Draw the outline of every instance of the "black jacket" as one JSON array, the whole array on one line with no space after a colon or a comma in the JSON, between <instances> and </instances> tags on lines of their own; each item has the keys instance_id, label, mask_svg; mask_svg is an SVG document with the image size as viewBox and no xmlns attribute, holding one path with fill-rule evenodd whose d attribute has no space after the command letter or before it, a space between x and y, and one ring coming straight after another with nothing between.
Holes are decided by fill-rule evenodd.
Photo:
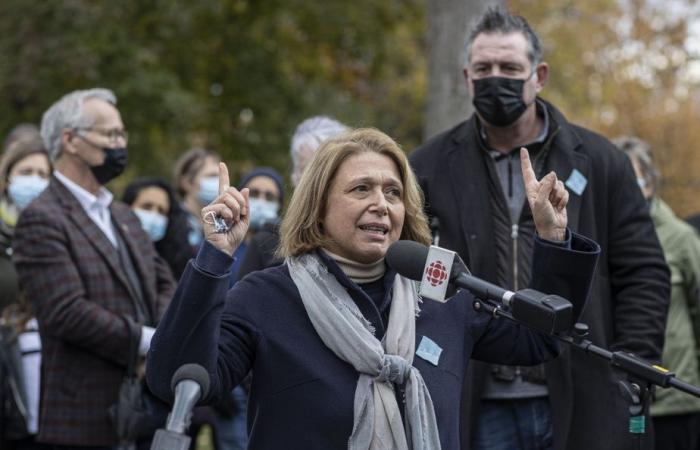
<instances>
[{"instance_id":1,"label":"black jacket","mask_svg":"<svg viewBox=\"0 0 700 450\"><path fill-rule=\"evenodd\" d=\"M653 361L660 360L669 296L669 272L644 201L627 157L602 136L567 122L563 115L544 101L554 125L559 127L546 160L546 171L554 170L560 180L567 181L575 169L585 178L586 184L580 196L569 188L568 223L572 230L595 240L601 245L601 257L588 304L583 312L582 321L588 324L595 344L615 350L626 350ZM425 195L427 212L439 220L440 245L458 252L476 276L495 282L497 278L492 207L487 189L489 184L484 150L479 150L476 117L466 121L432 139L414 152L410 159ZM618 392L617 378L607 363L586 355L566 351L546 367L550 399L553 410L554 448L558 450L638 448L638 442L629 438L627 405ZM471 426L478 410L479 394L485 375L484 365L472 364L473 375L467 378L463 392L461 431L462 449L469 449Z\"/></svg>"}]
</instances>

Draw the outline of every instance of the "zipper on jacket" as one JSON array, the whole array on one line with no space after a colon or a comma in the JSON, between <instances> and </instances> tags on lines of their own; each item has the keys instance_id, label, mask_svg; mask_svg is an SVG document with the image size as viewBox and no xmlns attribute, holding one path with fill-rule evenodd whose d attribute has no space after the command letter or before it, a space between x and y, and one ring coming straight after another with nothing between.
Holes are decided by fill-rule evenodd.
<instances>
[{"instance_id":1,"label":"zipper on jacket","mask_svg":"<svg viewBox=\"0 0 700 450\"><path fill-rule=\"evenodd\" d=\"M513 279L513 290L516 291L519 289L518 284L518 276L519 272L518 267L518 241L519 229L518 224L512 224L511 230L512 248L512 257Z\"/></svg>"}]
</instances>

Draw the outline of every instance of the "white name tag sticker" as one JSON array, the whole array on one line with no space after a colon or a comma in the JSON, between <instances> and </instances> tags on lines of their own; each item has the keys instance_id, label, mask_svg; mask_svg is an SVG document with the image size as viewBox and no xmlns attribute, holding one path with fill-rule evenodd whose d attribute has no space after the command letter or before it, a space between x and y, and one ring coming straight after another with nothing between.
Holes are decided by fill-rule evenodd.
<instances>
[{"instance_id":1,"label":"white name tag sticker","mask_svg":"<svg viewBox=\"0 0 700 450\"><path fill-rule=\"evenodd\" d=\"M445 297L455 253L446 249L435 246L431 246L428 253L420 286L420 296L436 301L445 302Z\"/></svg>"},{"instance_id":2,"label":"white name tag sticker","mask_svg":"<svg viewBox=\"0 0 700 450\"><path fill-rule=\"evenodd\" d=\"M565 184L568 188L579 196L581 196L585 189L587 185L587 180L585 176L580 172L576 169L573 169L570 175Z\"/></svg>"},{"instance_id":3,"label":"white name tag sticker","mask_svg":"<svg viewBox=\"0 0 700 450\"><path fill-rule=\"evenodd\" d=\"M441 347L429 338L427 336L423 336L420 343L418 348L416 351L416 355L437 367L439 360L440 356L443 351Z\"/></svg>"}]
</instances>

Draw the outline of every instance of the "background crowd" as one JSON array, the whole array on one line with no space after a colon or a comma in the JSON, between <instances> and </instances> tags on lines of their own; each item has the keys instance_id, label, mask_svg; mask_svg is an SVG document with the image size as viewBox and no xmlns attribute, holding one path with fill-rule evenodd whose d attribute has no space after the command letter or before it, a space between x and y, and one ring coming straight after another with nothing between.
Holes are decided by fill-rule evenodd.
<instances>
[{"instance_id":1,"label":"background crowd","mask_svg":"<svg viewBox=\"0 0 700 450\"><path fill-rule=\"evenodd\" d=\"M150 124L167 121L167 108L153 118L137 108L141 92L114 82L115 88L55 91L42 106L26 107L2 123L7 131L0 158L0 355L0 440L3 448L148 448L154 429L163 425L169 406L151 392L143 379L149 343L186 267L205 242L201 210L219 196L220 161L237 174L235 187L249 190L250 225L224 276L230 288L247 274L283 263L276 251L286 202L321 143L364 124L394 130L406 151L423 192L434 243L458 252L475 275L515 290L530 282L536 226L524 189L519 150L527 147L538 178L553 170L569 194L568 229L597 241L602 250L587 307L577 313L590 327L589 339L606 348L629 351L654 363L662 363L690 383L700 386L700 239L692 226L677 217L662 196L681 201L693 193L691 182L681 184L661 138L648 132L646 119L637 119L643 96L605 97L612 107L568 99L562 85L568 70L587 70L587 50L574 62L560 59L559 46L574 54L581 44L550 38L551 28L533 29L524 19L491 9L471 29L461 68L475 113L454 119L454 126L424 142L413 119L399 125L407 110L383 119L381 103L368 119L360 119L354 102L316 102L317 111L330 112L348 124L323 115L280 121L265 116L265 136L256 138L254 122L265 106L243 107L222 136L202 140L203 126L189 129L191 149L163 133L190 116L184 111L166 126ZM460 449L700 448L700 400L667 389L650 398L650 409L632 414L618 384L628 379L604 363L567 350L552 362L532 367L471 363L461 385ZM251 375L235 388L195 411L191 435L201 448L245 449L253 411L248 405ZM207 86L212 96L212 120L220 120L218 104L239 94L237 105L265 92L232 92L224 81ZM143 393L138 404L122 405L119 395L132 371ZM692 118L693 96L673 97L676 106L661 105L669 115L682 111ZM600 79L596 71L589 80L602 91L614 80L627 90L632 80ZM630 432L631 416L641 416L648 432ZM308 95L321 96L328 87L319 81ZM386 29L392 39L405 35L406 27ZM242 7L226 12L238 18L253 6ZM590 127L570 123L571 110ZM380 81L386 75L365 61ZM664 192L663 169L672 186ZM537 8L521 1L524 14ZM392 87L398 96L405 94L401 84ZM210 107L194 100L195 111ZM683 134L692 132L684 123L679 121ZM684 203L682 215L694 212ZM628 112L629 119L610 120Z\"/></svg>"}]
</instances>

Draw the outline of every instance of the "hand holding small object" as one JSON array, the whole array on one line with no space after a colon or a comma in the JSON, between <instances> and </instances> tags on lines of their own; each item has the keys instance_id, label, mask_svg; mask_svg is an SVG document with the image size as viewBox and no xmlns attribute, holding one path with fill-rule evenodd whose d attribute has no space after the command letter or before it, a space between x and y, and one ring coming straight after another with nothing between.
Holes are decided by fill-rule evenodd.
<instances>
[{"instance_id":1,"label":"hand holding small object","mask_svg":"<svg viewBox=\"0 0 700 450\"><path fill-rule=\"evenodd\" d=\"M249 217L248 198L249 192L247 188L240 191L229 185L229 176L227 166L223 162L219 164L219 196L208 205L203 208L201 212L205 239L221 251L231 255L245 238L249 224Z\"/></svg>"}]
</instances>

